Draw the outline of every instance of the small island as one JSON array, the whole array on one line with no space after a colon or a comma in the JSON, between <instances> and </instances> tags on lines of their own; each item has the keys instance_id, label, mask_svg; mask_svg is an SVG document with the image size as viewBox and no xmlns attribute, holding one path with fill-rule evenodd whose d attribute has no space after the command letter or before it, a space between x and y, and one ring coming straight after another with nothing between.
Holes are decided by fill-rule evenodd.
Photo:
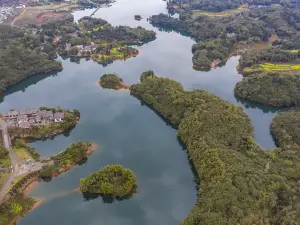
<instances>
[{"instance_id":1,"label":"small island","mask_svg":"<svg viewBox=\"0 0 300 225\"><path fill-rule=\"evenodd\" d=\"M139 21L143 18L139 15L136 15L134 16L135 20Z\"/></svg>"},{"instance_id":2,"label":"small island","mask_svg":"<svg viewBox=\"0 0 300 225\"><path fill-rule=\"evenodd\" d=\"M119 198L125 198L133 193L137 185L136 177L134 173L129 169L125 168L120 165L108 165L96 172L92 173L87 177L80 180L80 191L84 194L96 194L104 196L109 196Z\"/></svg>"},{"instance_id":3,"label":"small island","mask_svg":"<svg viewBox=\"0 0 300 225\"><path fill-rule=\"evenodd\" d=\"M122 89L128 89L129 87L125 84L124 84L122 79L115 74L103 74L105 75L101 76L99 83L103 88L108 88L117 90Z\"/></svg>"}]
</instances>

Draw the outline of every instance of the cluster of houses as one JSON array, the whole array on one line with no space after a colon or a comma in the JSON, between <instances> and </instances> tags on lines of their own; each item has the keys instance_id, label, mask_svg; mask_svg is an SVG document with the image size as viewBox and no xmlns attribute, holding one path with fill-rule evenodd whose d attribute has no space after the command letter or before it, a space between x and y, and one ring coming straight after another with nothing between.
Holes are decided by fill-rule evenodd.
<instances>
[{"instance_id":1,"label":"cluster of houses","mask_svg":"<svg viewBox=\"0 0 300 225\"><path fill-rule=\"evenodd\" d=\"M8 7L2 6L4 7L0 7L0 23L3 23L5 21L15 13L14 10L14 8L12 7Z\"/></svg>"},{"instance_id":2,"label":"cluster of houses","mask_svg":"<svg viewBox=\"0 0 300 225\"><path fill-rule=\"evenodd\" d=\"M51 110L29 109L26 109L22 110L11 110L6 114L3 115L3 119L8 123L8 126L15 127L25 128L29 128L32 126L44 125L48 125L54 123L62 122L64 119L64 112L62 111L56 111L54 112Z\"/></svg>"}]
</instances>

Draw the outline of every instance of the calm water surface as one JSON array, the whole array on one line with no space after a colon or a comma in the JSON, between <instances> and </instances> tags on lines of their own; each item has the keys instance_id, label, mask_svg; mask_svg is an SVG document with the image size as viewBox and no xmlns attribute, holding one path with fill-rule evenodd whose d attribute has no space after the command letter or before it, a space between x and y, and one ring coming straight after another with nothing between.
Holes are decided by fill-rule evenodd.
<instances>
[{"instance_id":1,"label":"calm water surface","mask_svg":"<svg viewBox=\"0 0 300 225\"><path fill-rule=\"evenodd\" d=\"M44 105L52 107L59 106L66 108L78 108L81 113L81 119L79 123L70 133L56 137L54 140L40 141L31 144L38 149L42 156L49 156L58 152L72 142L77 140L96 142L99 146L99 150L92 155L86 164L76 167L48 183L41 183L31 192L31 196L45 199L44 203L19 221L18 225L133 225L155 224L162 225L175 225L184 219L193 206L196 200L196 186L186 153L182 149L176 138L176 131L170 127L152 111L130 95L128 91L105 90L96 84L103 73L118 73L126 83L131 84L138 82L140 74L146 70L153 69L157 75L171 78L177 80L187 89L205 89L227 100L243 107L251 119L255 130L255 139L263 147L267 149L273 148L274 144L269 133L269 123L276 113L276 109L264 107L248 102L243 102L236 99L233 94L234 85L242 79L235 69L238 63L238 57L232 57L225 66L207 72L193 71L191 47L194 41L177 33L161 31L149 24L145 19L153 14L166 13L165 2L158 0L118 0L112 7L100 9L94 17L104 18L114 25L121 25L140 26L157 31L157 40L137 48L141 51L139 56L123 61L117 61L105 67L99 64L83 59L76 63L69 60L63 60L64 71L58 73L32 77L8 90L0 105L0 111L4 112L14 108L37 107ZM73 191L79 186L79 179L109 164L121 164L131 169L136 173L138 181L138 192L132 199L110 204L106 203L100 198L88 201L84 200L80 193ZM74 12L75 20L90 14L92 10ZM144 19L139 22L134 20L135 14L140 14Z\"/></svg>"}]
</instances>

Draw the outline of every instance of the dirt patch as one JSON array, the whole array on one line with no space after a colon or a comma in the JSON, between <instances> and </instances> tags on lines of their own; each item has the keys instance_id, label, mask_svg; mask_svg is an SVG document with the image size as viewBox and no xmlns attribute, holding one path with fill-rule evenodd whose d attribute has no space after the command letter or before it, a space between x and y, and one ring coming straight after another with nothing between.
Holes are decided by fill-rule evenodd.
<instances>
[{"instance_id":1,"label":"dirt patch","mask_svg":"<svg viewBox=\"0 0 300 225\"><path fill-rule=\"evenodd\" d=\"M16 18L15 19L12 24L13 25L25 26L29 24L37 24L35 23L41 24L46 22L51 19L62 19L70 15L71 10L77 7L77 5L75 4L68 4L65 3L61 4L54 4L41 6L31 7L25 8L21 14Z\"/></svg>"},{"instance_id":2,"label":"dirt patch","mask_svg":"<svg viewBox=\"0 0 300 225\"><path fill-rule=\"evenodd\" d=\"M43 24L49 21L49 20L56 19L62 19L66 17L67 15L64 13L54 13L48 12L50 13L43 13L39 14L36 18L36 23L39 24Z\"/></svg>"}]
</instances>

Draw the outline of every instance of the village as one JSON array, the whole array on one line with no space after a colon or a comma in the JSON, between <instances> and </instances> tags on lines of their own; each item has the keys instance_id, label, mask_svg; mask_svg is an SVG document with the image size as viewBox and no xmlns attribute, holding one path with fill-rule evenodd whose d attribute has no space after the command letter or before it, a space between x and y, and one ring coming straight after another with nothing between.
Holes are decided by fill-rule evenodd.
<instances>
[{"instance_id":1,"label":"village","mask_svg":"<svg viewBox=\"0 0 300 225\"><path fill-rule=\"evenodd\" d=\"M11 110L6 114L3 115L3 119L7 122L7 127L12 127L29 128L33 126L48 125L55 123L62 122L64 119L64 113L61 109L61 111L55 111L43 109L36 109L32 108L34 109L15 110Z\"/></svg>"}]
</instances>

